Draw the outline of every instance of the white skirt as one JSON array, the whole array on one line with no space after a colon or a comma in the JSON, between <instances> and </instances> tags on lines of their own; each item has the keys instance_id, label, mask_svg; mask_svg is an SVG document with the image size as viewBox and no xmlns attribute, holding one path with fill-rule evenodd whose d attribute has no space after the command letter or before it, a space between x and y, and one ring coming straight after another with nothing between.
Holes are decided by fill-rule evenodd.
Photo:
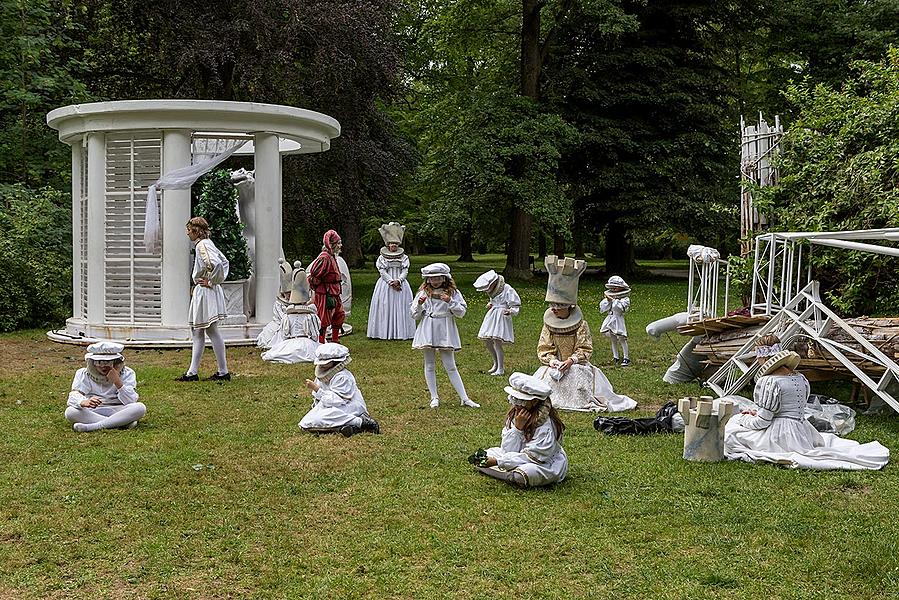
<instances>
[{"instance_id":1,"label":"white skirt","mask_svg":"<svg viewBox=\"0 0 899 600\"><path fill-rule=\"evenodd\" d=\"M886 465L889 459L889 450L878 442L874 441L862 444L853 440L842 439L833 434L819 432L805 419L775 418L767 428L760 430L746 428L742 424L742 415L736 415L725 425L724 451L727 458L749 462L768 462L795 468L822 470L877 470Z\"/></svg>"},{"instance_id":2,"label":"white skirt","mask_svg":"<svg viewBox=\"0 0 899 600\"><path fill-rule=\"evenodd\" d=\"M221 319L225 319L227 315L226 310L224 292L221 285L215 285L211 288L195 285L193 291L189 311L189 324L192 329L205 328Z\"/></svg>"},{"instance_id":3,"label":"white skirt","mask_svg":"<svg viewBox=\"0 0 899 600\"><path fill-rule=\"evenodd\" d=\"M433 317L425 315L418 324L413 340L413 349L422 349L427 348L461 350L461 342L455 321L453 316L441 317Z\"/></svg>"},{"instance_id":4,"label":"white skirt","mask_svg":"<svg viewBox=\"0 0 899 600\"><path fill-rule=\"evenodd\" d=\"M558 409L588 412L601 412L606 411L615 412L631 410L637 407L637 402L627 396L614 393L610 383L601 370L590 363L573 365L558 381L552 375L557 371L546 366L541 367L533 374L549 385L553 390L551 397L553 406Z\"/></svg>"},{"instance_id":5,"label":"white skirt","mask_svg":"<svg viewBox=\"0 0 899 600\"><path fill-rule=\"evenodd\" d=\"M294 338L282 339L261 355L262 359L266 361L283 364L312 363L315 359L315 352L319 346L318 340L304 337L296 337Z\"/></svg>"},{"instance_id":6,"label":"white skirt","mask_svg":"<svg viewBox=\"0 0 899 600\"><path fill-rule=\"evenodd\" d=\"M478 338L483 340L490 339L496 339L508 343L514 343L514 334L511 316L503 314L503 310L507 307L497 306L489 309L485 316L478 334Z\"/></svg>"},{"instance_id":7,"label":"white skirt","mask_svg":"<svg viewBox=\"0 0 899 600\"><path fill-rule=\"evenodd\" d=\"M410 315L409 308L412 301L412 293L411 288L407 281L403 280L399 290L392 288L383 278L379 278L376 283L370 307L367 332L367 337L377 339L396 339L403 340L412 339L415 334L415 322Z\"/></svg>"},{"instance_id":8,"label":"white skirt","mask_svg":"<svg viewBox=\"0 0 899 600\"><path fill-rule=\"evenodd\" d=\"M269 349L282 340L281 331L281 323L273 320L266 325L257 337L256 344L258 348Z\"/></svg>"}]
</instances>

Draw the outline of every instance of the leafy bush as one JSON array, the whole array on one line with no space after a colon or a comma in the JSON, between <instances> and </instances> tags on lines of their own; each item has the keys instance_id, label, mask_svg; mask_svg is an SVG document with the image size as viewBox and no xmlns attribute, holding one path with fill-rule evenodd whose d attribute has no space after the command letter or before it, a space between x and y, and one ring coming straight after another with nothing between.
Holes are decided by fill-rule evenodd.
<instances>
[{"instance_id":1,"label":"leafy bush","mask_svg":"<svg viewBox=\"0 0 899 600\"><path fill-rule=\"evenodd\" d=\"M210 226L210 238L230 262L229 281L249 278L251 269L246 240L242 235L243 225L238 219L236 207L239 194L231 182L230 172L224 168L207 173L200 181L200 190L199 200L194 209L194 215L204 217Z\"/></svg>"},{"instance_id":2,"label":"leafy bush","mask_svg":"<svg viewBox=\"0 0 899 600\"><path fill-rule=\"evenodd\" d=\"M0 290L0 331L5 332L23 328L53 325L58 325L71 314L72 286L71 212L69 195L50 188L35 190L18 185L0 185Z\"/></svg>"},{"instance_id":3,"label":"leafy bush","mask_svg":"<svg viewBox=\"0 0 899 600\"><path fill-rule=\"evenodd\" d=\"M774 230L811 231L869 229L899 226L899 108L899 49L891 47L883 63L857 62L852 64L859 74L838 90L806 82L789 88L787 96L800 110L784 141L785 150L780 159L781 185L769 188L760 196L760 208L772 207L775 217ZM899 305L899 265L895 258L870 254L816 248L812 257L815 273L833 306L845 313L898 313Z\"/></svg>"}]
</instances>

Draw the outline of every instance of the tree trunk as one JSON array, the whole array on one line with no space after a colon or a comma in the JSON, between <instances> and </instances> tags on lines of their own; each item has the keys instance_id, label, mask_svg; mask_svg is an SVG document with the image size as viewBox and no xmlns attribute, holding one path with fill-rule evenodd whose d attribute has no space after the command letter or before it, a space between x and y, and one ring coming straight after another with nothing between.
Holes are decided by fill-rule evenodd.
<instances>
[{"instance_id":1,"label":"tree trunk","mask_svg":"<svg viewBox=\"0 0 899 600\"><path fill-rule=\"evenodd\" d=\"M606 232L606 246L605 269L608 275L618 275L627 277L633 274L635 265L633 247L628 235L628 230L615 221L608 224Z\"/></svg>"},{"instance_id":2,"label":"tree trunk","mask_svg":"<svg viewBox=\"0 0 899 600\"><path fill-rule=\"evenodd\" d=\"M346 215L346 219L342 224L342 231L337 232L341 235L343 246L341 254L349 267L358 267L363 263L364 257L362 252L360 230L356 215Z\"/></svg>"},{"instance_id":3,"label":"tree trunk","mask_svg":"<svg viewBox=\"0 0 899 600\"><path fill-rule=\"evenodd\" d=\"M472 253L472 226L470 221L467 224L463 226L458 235L459 245L459 255L458 262L475 262Z\"/></svg>"},{"instance_id":4,"label":"tree trunk","mask_svg":"<svg viewBox=\"0 0 899 600\"><path fill-rule=\"evenodd\" d=\"M584 244L584 233L582 228L576 225L574 226L573 233L574 251L576 259L585 259Z\"/></svg>"},{"instance_id":5,"label":"tree trunk","mask_svg":"<svg viewBox=\"0 0 899 600\"><path fill-rule=\"evenodd\" d=\"M530 235L532 218L529 214L517 207L513 207L510 229L510 239L507 252L507 260L503 275L510 280L530 280L533 276L529 265L530 249Z\"/></svg>"},{"instance_id":6,"label":"tree trunk","mask_svg":"<svg viewBox=\"0 0 899 600\"><path fill-rule=\"evenodd\" d=\"M542 0L522 0L522 16L520 70L520 95L537 100L539 96L539 77L542 64L540 42ZM507 279L531 279L533 275L529 264L532 216L517 206L513 206L512 212L507 259L504 275ZM523 173L526 166L521 163L514 168L519 173Z\"/></svg>"},{"instance_id":7,"label":"tree trunk","mask_svg":"<svg viewBox=\"0 0 899 600\"><path fill-rule=\"evenodd\" d=\"M538 260L542 263L547 254L547 248L546 237L542 229L538 231Z\"/></svg>"},{"instance_id":8,"label":"tree trunk","mask_svg":"<svg viewBox=\"0 0 899 600\"><path fill-rule=\"evenodd\" d=\"M447 235L446 254L454 254L459 252L459 241L456 232L448 228Z\"/></svg>"},{"instance_id":9,"label":"tree trunk","mask_svg":"<svg viewBox=\"0 0 899 600\"><path fill-rule=\"evenodd\" d=\"M561 258L565 258L565 239L560 235L554 235L553 241L554 253L557 257Z\"/></svg>"}]
</instances>

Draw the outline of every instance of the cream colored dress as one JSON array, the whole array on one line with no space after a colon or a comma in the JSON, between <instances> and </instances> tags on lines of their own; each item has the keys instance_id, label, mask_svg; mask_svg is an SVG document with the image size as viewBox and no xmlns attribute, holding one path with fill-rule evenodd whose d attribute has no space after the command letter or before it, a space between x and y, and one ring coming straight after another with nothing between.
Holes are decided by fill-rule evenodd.
<instances>
[{"instance_id":1,"label":"cream colored dress","mask_svg":"<svg viewBox=\"0 0 899 600\"><path fill-rule=\"evenodd\" d=\"M205 328L227 317L224 293L221 285L225 280L229 272L229 263L226 257L219 251L210 239L201 239L196 242L196 251L192 278L195 285L192 294L189 311L189 324L192 329ZM199 285L199 279L207 278L212 287L206 287Z\"/></svg>"},{"instance_id":2,"label":"cream colored dress","mask_svg":"<svg viewBox=\"0 0 899 600\"><path fill-rule=\"evenodd\" d=\"M590 412L610 411L615 412L636 409L637 403L628 396L616 394L609 381L600 369L589 362L593 351L592 336L586 320L581 320L579 324L567 331L555 330L544 324L538 343L537 354L542 366L533 374L553 387L552 403L557 409ZM566 372L560 372L553 366L558 362L563 362L570 357L576 361Z\"/></svg>"}]
</instances>

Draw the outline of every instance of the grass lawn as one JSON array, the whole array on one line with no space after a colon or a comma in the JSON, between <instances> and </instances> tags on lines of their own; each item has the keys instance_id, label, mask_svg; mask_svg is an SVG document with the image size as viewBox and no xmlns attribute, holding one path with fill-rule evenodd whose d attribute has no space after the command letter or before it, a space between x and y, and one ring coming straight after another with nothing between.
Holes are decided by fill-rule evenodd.
<instances>
[{"instance_id":1,"label":"grass lawn","mask_svg":"<svg viewBox=\"0 0 899 600\"><path fill-rule=\"evenodd\" d=\"M38 330L0 337L0 450L0 598L765 598L898 598L899 474L893 464L881 472L805 472L742 464L692 464L681 460L682 436L604 437L593 431L591 415L563 413L570 467L566 481L552 488L521 491L474 473L464 459L474 448L496 445L507 405L501 381L480 372L490 366L487 351L475 340L487 299L471 287L477 274L502 263L481 258L477 265L452 265L470 309L460 326L464 346L457 359L470 395L483 409L462 409L441 368L437 368L443 404L430 411L420 355L408 342L375 342L363 336L375 271L355 271L352 323L358 332L346 339L354 358L351 368L384 435L314 437L296 429L311 400L301 386L314 367L263 364L254 348L229 349L232 384L175 384L171 380L187 368L190 351L129 351L127 363L138 371L139 391L150 412L135 430L77 434L63 420L64 401L74 372L82 363L83 349L50 343ZM652 342L643 331L648 322L684 309L686 281L660 278L635 282L628 321L633 367L613 368L608 344L597 338L594 362L604 368L616 390L636 398L645 416L667 400L700 392L697 385L667 386L660 378L684 338ZM525 304L515 323L517 342L507 352L507 370L534 371L545 281L516 286ZM899 419L860 417L852 438L899 448ZM582 281L580 302L595 333L602 319L597 310L604 278ZM213 353L206 351L201 376L214 371ZM433 257L416 257L413 271Z\"/></svg>"}]
</instances>

